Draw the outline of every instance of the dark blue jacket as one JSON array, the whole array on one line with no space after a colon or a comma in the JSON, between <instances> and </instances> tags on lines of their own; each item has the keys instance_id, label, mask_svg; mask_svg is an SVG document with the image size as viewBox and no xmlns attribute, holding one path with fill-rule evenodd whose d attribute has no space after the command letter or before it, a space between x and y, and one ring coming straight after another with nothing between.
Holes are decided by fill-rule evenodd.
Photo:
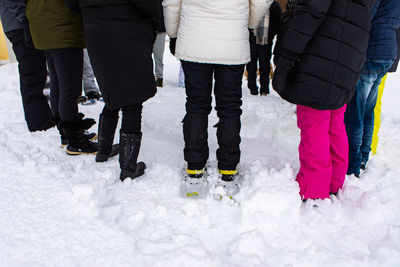
<instances>
[{"instance_id":1,"label":"dark blue jacket","mask_svg":"<svg viewBox=\"0 0 400 267\"><path fill-rule=\"evenodd\" d=\"M14 30L23 29L26 22L26 12L25 14L26 3L23 1L7 0L0 0L0 15L4 31L5 32L9 32Z\"/></svg>"},{"instance_id":2,"label":"dark blue jacket","mask_svg":"<svg viewBox=\"0 0 400 267\"><path fill-rule=\"evenodd\" d=\"M400 0L378 0L376 4L376 11L373 17L372 25L367 54L368 59L382 60L386 60L395 59L397 55L396 34L396 29L398 29L400 25Z\"/></svg>"},{"instance_id":3,"label":"dark blue jacket","mask_svg":"<svg viewBox=\"0 0 400 267\"><path fill-rule=\"evenodd\" d=\"M388 72L396 72L399 64L400 58L400 28L398 28L396 32L397 38L397 55L396 59Z\"/></svg>"}]
</instances>

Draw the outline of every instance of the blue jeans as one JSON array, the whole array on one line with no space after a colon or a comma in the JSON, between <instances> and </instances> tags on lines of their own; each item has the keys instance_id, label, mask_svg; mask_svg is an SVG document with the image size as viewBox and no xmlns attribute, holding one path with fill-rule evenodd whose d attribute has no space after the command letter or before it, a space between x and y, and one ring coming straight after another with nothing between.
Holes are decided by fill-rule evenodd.
<instances>
[{"instance_id":1,"label":"blue jeans","mask_svg":"<svg viewBox=\"0 0 400 267\"><path fill-rule=\"evenodd\" d=\"M374 126L374 109L377 101L378 87L383 77L387 72L394 60L367 60L364 65L360 78L356 86L356 91L347 108L345 115L345 122L349 145L349 164L347 174L359 174L361 162L367 162L369 158L369 154L371 150L371 146Z\"/></svg>"}]
</instances>

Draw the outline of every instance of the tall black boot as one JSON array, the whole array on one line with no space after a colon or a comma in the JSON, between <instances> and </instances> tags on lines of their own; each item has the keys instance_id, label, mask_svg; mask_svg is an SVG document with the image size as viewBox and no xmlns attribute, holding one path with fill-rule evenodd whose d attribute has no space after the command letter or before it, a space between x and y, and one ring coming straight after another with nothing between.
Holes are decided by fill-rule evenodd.
<instances>
[{"instance_id":1,"label":"tall black boot","mask_svg":"<svg viewBox=\"0 0 400 267\"><path fill-rule=\"evenodd\" d=\"M105 116L102 114L100 114L99 122L98 135L98 152L95 159L96 162L104 162L108 160L108 158L115 156L119 153L119 145L117 144L113 145L114 136L119 117L117 116Z\"/></svg>"},{"instance_id":2,"label":"tall black boot","mask_svg":"<svg viewBox=\"0 0 400 267\"><path fill-rule=\"evenodd\" d=\"M121 169L120 178L122 181L128 177L133 179L142 175L143 175L146 168L145 162L137 162L139 152L141 143L142 134L126 134L120 131L120 136L119 159L120 167Z\"/></svg>"},{"instance_id":3,"label":"tall black boot","mask_svg":"<svg viewBox=\"0 0 400 267\"><path fill-rule=\"evenodd\" d=\"M69 155L94 154L93 155L97 153L98 149L98 145L88 140L84 133L83 134L82 125L78 122L74 122L62 121L61 124L65 135L68 141L68 144L65 152Z\"/></svg>"}]
</instances>

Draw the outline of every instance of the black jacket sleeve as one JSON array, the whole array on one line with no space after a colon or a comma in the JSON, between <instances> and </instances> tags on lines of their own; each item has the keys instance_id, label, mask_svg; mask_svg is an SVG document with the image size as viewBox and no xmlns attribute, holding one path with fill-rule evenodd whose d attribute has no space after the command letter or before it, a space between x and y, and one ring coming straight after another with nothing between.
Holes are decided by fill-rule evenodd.
<instances>
[{"instance_id":1,"label":"black jacket sleeve","mask_svg":"<svg viewBox=\"0 0 400 267\"><path fill-rule=\"evenodd\" d=\"M291 20L289 28L285 35L283 42L283 55L294 60L298 59L304 52L308 44L315 34L325 18L327 12L332 3L333 0L299 0L295 8L293 19Z\"/></svg>"},{"instance_id":2,"label":"black jacket sleeve","mask_svg":"<svg viewBox=\"0 0 400 267\"><path fill-rule=\"evenodd\" d=\"M291 78L291 72L296 62L306 49L310 41L314 36L323 21L330 6L333 0L299 0L295 8L294 15L290 22L288 29L283 38L282 45L279 58L277 60L277 65L272 82L274 90L280 93L284 91L287 83Z\"/></svg>"}]
</instances>

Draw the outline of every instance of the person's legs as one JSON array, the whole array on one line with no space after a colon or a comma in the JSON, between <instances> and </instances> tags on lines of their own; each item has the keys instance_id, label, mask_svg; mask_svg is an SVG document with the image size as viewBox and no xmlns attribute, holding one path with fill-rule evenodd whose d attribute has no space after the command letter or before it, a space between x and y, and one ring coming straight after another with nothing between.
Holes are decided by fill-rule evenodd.
<instances>
[{"instance_id":1,"label":"person's legs","mask_svg":"<svg viewBox=\"0 0 400 267\"><path fill-rule=\"evenodd\" d=\"M260 68L259 66L260 72L260 94L268 94L270 93L269 89L270 77L270 62L272 54L272 49L270 45L258 45L258 53L260 58L259 60Z\"/></svg>"},{"instance_id":2,"label":"person's legs","mask_svg":"<svg viewBox=\"0 0 400 267\"><path fill-rule=\"evenodd\" d=\"M87 49L84 49L83 52L84 58L83 63L84 61L83 70L83 86L85 94L86 95L90 94L92 92L99 94L99 89L95 81L95 77L91 64Z\"/></svg>"},{"instance_id":3,"label":"person's legs","mask_svg":"<svg viewBox=\"0 0 400 267\"><path fill-rule=\"evenodd\" d=\"M240 161L240 134L241 124L240 117L242 112L241 108L242 100L242 76L244 69L244 65L216 65L215 76L215 85L216 109L219 120L217 131L217 135L219 147L217 151L218 168L221 170L236 170L236 166Z\"/></svg>"},{"instance_id":4,"label":"person's legs","mask_svg":"<svg viewBox=\"0 0 400 267\"><path fill-rule=\"evenodd\" d=\"M59 83L59 111L61 120L73 122L79 121L77 99L81 95L82 87L83 59L83 50L80 48L67 48L65 49L61 49L47 50L51 55Z\"/></svg>"},{"instance_id":5,"label":"person's legs","mask_svg":"<svg viewBox=\"0 0 400 267\"><path fill-rule=\"evenodd\" d=\"M378 88L378 96L376 105L374 111L374 127L371 148L373 154L376 154L379 137L378 135L380 127L381 121L380 117L381 115L382 98L386 80L387 76L386 74L382 79L381 83Z\"/></svg>"},{"instance_id":6,"label":"person's legs","mask_svg":"<svg viewBox=\"0 0 400 267\"><path fill-rule=\"evenodd\" d=\"M336 193L342 188L345 178L348 165L348 141L345 127L344 122L344 114L346 109L346 105L339 109L331 111L330 124L329 129L329 133L330 151L332 166L332 176L330 186L330 193Z\"/></svg>"},{"instance_id":7,"label":"person's legs","mask_svg":"<svg viewBox=\"0 0 400 267\"><path fill-rule=\"evenodd\" d=\"M370 75L367 73L363 72L356 86L355 94L347 107L345 114L345 122L346 130L348 138L349 146L349 164L347 174L354 174L359 177L360 171L360 167L362 159L361 149L363 133L364 129L364 124L365 104L374 81L376 78L375 74Z\"/></svg>"},{"instance_id":8,"label":"person's legs","mask_svg":"<svg viewBox=\"0 0 400 267\"><path fill-rule=\"evenodd\" d=\"M257 46L256 44L256 40L255 36L251 33L250 34L250 50L251 60L246 66L248 83L248 87L253 95L257 95L258 93L257 78L257 63L259 59Z\"/></svg>"},{"instance_id":9,"label":"person's legs","mask_svg":"<svg viewBox=\"0 0 400 267\"><path fill-rule=\"evenodd\" d=\"M363 155L362 150L362 146L365 154L370 151L373 128L373 110L375 106L377 97L377 88L378 84L375 84L376 81L381 79L389 66L390 67L392 61L367 60L364 66L363 71L357 84L355 93L348 106L345 115L345 122L349 143L349 165L347 173L352 174L359 175ZM363 145L363 140L365 139L365 145Z\"/></svg>"},{"instance_id":10,"label":"person's legs","mask_svg":"<svg viewBox=\"0 0 400 267\"><path fill-rule=\"evenodd\" d=\"M211 111L211 103L212 99L211 95L212 89L212 83L214 68L214 64L204 64L185 61L181 61L185 74L185 81L187 98L186 105L186 114L183 123L183 129L185 145L184 152L184 157L188 164L188 169L195 170L200 170L204 168L209 156L208 139L208 116Z\"/></svg>"},{"instance_id":11,"label":"person's legs","mask_svg":"<svg viewBox=\"0 0 400 267\"><path fill-rule=\"evenodd\" d=\"M45 86L47 73L46 64L46 60L44 52L27 46L25 43L24 30L16 30L5 34L13 45L13 50L19 63L20 85L20 89L26 122L29 130L34 131L46 130L54 125L52 122L52 113L46 98L43 94L43 90Z\"/></svg>"},{"instance_id":12,"label":"person's legs","mask_svg":"<svg viewBox=\"0 0 400 267\"><path fill-rule=\"evenodd\" d=\"M388 70L393 62L392 60L389 64L389 61L384 71L380 72L377 76L372 86L369 96L367 97L365 110L364 121L364 128L361 148L362 158L362 162L367 163L369 158L369 154L371 150L372 139L374 126L374 110L377 102L378 94L378 88L380 83L386 72Z\"/></svg>"},{"instance_id":13,"label":"person's legs","mask_svg":"<svg viewBox=\"0 0 400 267\"><path fill-rule=\"evenodd\" d=\"M296 179L300 187L300 194L303 199L322 199L329 198L330 187L332 172L332 167L330 153L329 131L330 123L331 111L327 110L318 110L308 107L299 105L297 108L297 122L298 126L301 131L301 138L299 148L300 169Z\"/></svg>"},{"instance_id":14,"label":"person's legs","mask_svg":"<svg viewBox=\"0 0 400 267\"><path fill-rule=\"evenodd\" d=\"M61 119L61 123L59 125L59 130L62 138L64 133L68 143L66 150L66 153L70 155L91 154L96 154L98 149L97 144L90 142L84 132L86 130L90 128L95 122L93 119L88 119L82 120L78 113L78 109L77 98L81 95L82 89L83 55L82 48L67 48L63 49L46 50L46 54L49 59L49 68L51 79L51 87L55 82L53 76L58 82L58 91L59 95L58 100L58 114ZM51 98L55 99L55 95L51 93Z\"/></svg>"},{"instance_id":15,"label":"person's legs","mask_svg":"<svg viewBox=\"0 0 400 267\"><path fill-rule=\"evenodd\" d=\"M163 59L165 47L165 41L166 33L164 32L162 33L158 33L155 40L153 47L153 51L155 66L155 75L156 79L159 78L163 78L164 66Z\"/></svg>"}]
</instances>

